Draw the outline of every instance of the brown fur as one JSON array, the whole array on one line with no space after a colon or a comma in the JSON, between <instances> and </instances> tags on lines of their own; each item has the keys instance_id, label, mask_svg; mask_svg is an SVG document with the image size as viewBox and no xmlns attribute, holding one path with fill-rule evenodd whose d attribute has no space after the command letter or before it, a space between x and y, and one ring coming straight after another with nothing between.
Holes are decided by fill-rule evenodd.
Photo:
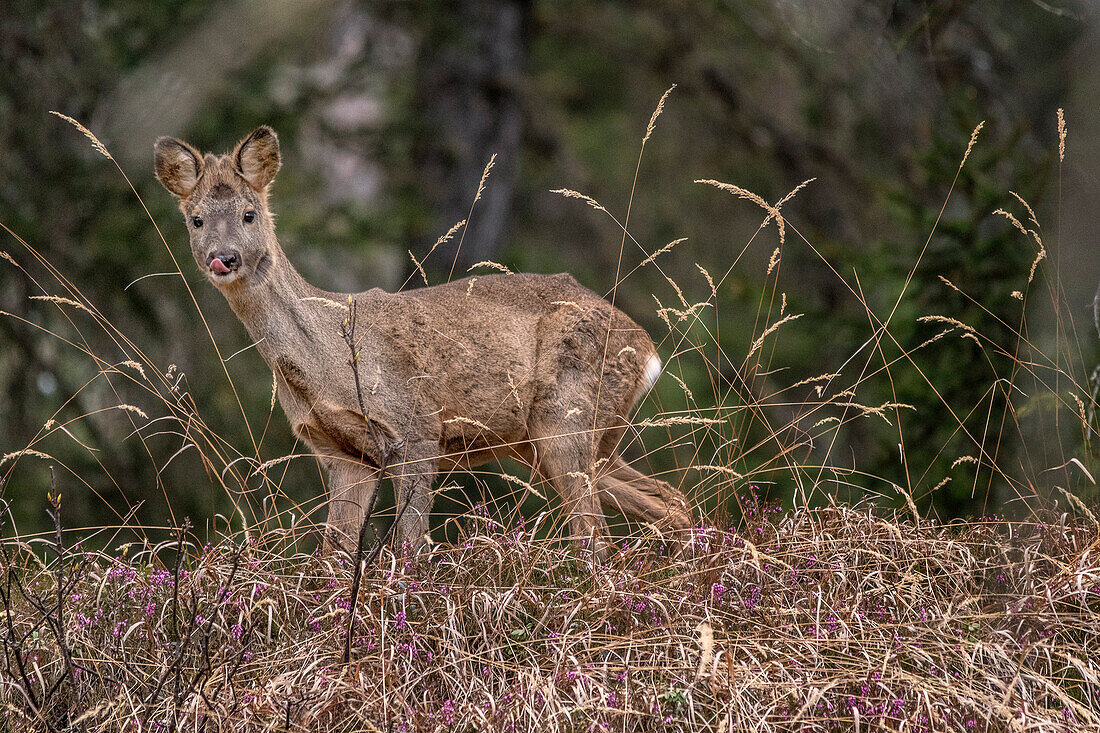
<instances>
[{"instance_id":1,"label":"brown fur","mask_svg":"<svg viewBox=\"0 0 1100 733\"><path fill-rule=\"evenodd\" d=\"M604 509L677 530L690 526L691 516L683 496L671 486L633 470L615 453L635 403L646 389L645 369L655 351L651 338L626 315L567 275L490 275L393 294L374 289L353 295L359 318L357 334L364 415L339 329L349 295L324 292L306 283L289 262L276 239L266 194L280 163L277 136L263 126L241 141L229 156L202 156L186 143L161 137L155 145L156 176L181 201L196 261L225 296L276 375L278 397L294 431L319 455L330 473L329 547L335 539L355 537L384 465L393 480L400 507L408 505L398 527L398 540L415 545L426 534L433 497L430 484L438 471L475 466L503 455L520 459L559 494L571 517L571 534L578 539L596 538L601 553L607 534ZM218 253L235 255L240 268L222 277L209 270L210 259ZM251 224L241 217L255 211Z\"/></svg>"}]
</instances>

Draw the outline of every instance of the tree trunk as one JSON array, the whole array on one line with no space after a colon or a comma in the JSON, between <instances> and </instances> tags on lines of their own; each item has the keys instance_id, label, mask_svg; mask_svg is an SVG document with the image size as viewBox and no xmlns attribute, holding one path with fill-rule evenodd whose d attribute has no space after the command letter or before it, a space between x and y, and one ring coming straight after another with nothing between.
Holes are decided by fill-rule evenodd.
<instances>
[{"instance_id":1,"label":"tree trunk","mask_svg":"<svg viewBox=\"0 0 1100 733\"><path fill-rule=\"evenodd\" d=\"M416 146L415 157L439 233L468 216L489 157L497 155L493 170L471 217L458 258L459 272L475 262L497 258L505 245L505 233L518 174L523 130L522 92L520 84L526 62L531 3L527 0L462 0L435 14L425 34L416 93L416 105L426 119L428 132ZM450 262L451 256L439 258Z\"/></svg>"}]
</instances>

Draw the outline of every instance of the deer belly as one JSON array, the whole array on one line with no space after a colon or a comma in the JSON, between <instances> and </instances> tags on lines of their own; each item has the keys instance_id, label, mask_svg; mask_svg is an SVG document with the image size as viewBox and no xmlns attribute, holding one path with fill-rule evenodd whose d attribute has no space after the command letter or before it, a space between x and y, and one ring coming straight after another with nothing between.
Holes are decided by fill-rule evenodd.
<instances>
[{"instance_id":1,"label":"deer belly","mask_svg":"<svg viewBox=\"0 0 1100 733\"><path fill-rule=\"evenodd\" d=\"M481 420L443 412L441 464L464 468L473 467L501 457L515 455L515 446L526 440L526 427L519 415L502 410L502 414L492 416L480 415Z\"/></svg>"}]
</instances>

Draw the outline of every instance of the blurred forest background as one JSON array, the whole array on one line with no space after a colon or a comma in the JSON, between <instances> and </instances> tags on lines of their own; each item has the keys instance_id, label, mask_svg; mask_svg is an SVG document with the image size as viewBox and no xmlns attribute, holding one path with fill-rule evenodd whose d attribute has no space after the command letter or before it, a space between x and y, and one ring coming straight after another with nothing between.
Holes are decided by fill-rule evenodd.
<instances>
[{"instance_id":1,"label":"blurred forest background","mask_svg":"<svg viewBox=\"0 0 1100 733\"><path fill-rule=\"evenodd\" d=\"M788 451L789 460L851 468L866 473L807 492L813 501L860 499L865 490L904 507L888 484L907 485L921 510L945 517L1005 511L1019 494L993 471L955 460L973 453L951 412L996 448L997 460L1024 473L1093 498L1091 485L1073 467L1044 473L1074 457L1098 473L1065 383L1053 386L1054 399L990 395L991 363L970 339L949 338L898 362L897 357L938 332L918 316L943 313L962 320L1014 353L1042 347L1083 385L1100 357L1092 324L1092 297L1100 271L1093 240L1100 192L1100 47L1094 10L1075 0L994 2L879 0L618 1L458 0L450 3L251 0L35 0L7 3L0 16L0 222L46 256L163 371L173 364L210 427L245 454L250 441L229 383L179 276L139 277L173 270L172 260L125 180L75 129L47 112L54 109L87 124L126 171L180 262L224 356L250 345L243 327L193 265L177 205L152 176L152 142L160 134L182 137L203 150L223 151L259 123L272 124L280 134L285 165L272 190L281 245L310 282L334 291L421 284L414 264L451 225L467 216L486 162L497 159L458 256L456 275L482 259L533 272L567 271L601 294L613 286L622 233L604 214L550 190L566 187L591 195L622 220L646 123L665 88L677 84L648 143L631 205L630 230L646 252L627 242L624 271L674 239L688 238L657 261L693 303L710 295L696 262L717 278L735 264L701 322L726 357L676 359L654 299L679 306L675 291L657 267L641 267L619 289L616 302L651 332L699 405L764 400L756 414L791 429L773 437L746 412L715 452L741 474L774 461L822 416L797 412L813 388L781 389L842 367L872 335L867 313L846 286L857 278L875 314L889 314L935 223L975 125L986 124L895 317L878 362L892 361L891 373L860 385L860 403L910 403L900 415L908 465L899 462L898 425L876 418L847 422L834 438ZM127 400L158 414L116 376L98 376L94 362L36 325L72 338L71 313L30 296L59 290L16 240L5 233L2 248L27 270L0 261L0 347L0 454L25 449L48 422L94 413L34 444L73 469L58 476L68 522L82 527L111 522L141 499L140 522L164 522L228 511L226 498L193 451L181 453L178 436L135 438L128 415L104 409ZM49 462L25 457L0 466L0 481L21 530L43 526ZM788 230L779 270L767 266L780 240L773 224L748 244L764 215L758 207L692 181L701 177L735 183L775 202L808 178L817 178L782 209L809 244ZM226 363L252 425L263 430L270 405L272 376L253 349ZM1027 345L1013 335L1035 250L996 209L1028 217L1011 190L1034 206L1049 256L1030 289ZM752 341L780 311L775 292L802 318L783 327L764 368L749 377L738 371ZM322 479L309 460L287 463L284 491L298 499L318 494ZM277 409L260 446L263 461L300 450ZM654 471L669 471L698 458L689 447L658 450L647 458ZM682 388L666 377L646 411L688 408ZM427 261L429 282L447 279L454 247ZM1069 129L1065 163L1059 164L1056 110L1064 106ZM105 338L88 348L115 362L128 358ZM791 481L760 482L777 499L792 497Z\"/></svg>"}]
</instances>

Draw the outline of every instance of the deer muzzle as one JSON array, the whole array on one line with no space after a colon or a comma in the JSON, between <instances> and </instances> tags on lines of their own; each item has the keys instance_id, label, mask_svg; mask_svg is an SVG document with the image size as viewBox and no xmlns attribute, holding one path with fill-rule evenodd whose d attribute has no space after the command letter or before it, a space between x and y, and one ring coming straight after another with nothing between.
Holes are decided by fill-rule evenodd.
<instances>
[{"instance_id":1,"label":"deer muzzle","mask_svg":"<svg viewBox=\"0 0 1100 733\"><path fill-rule=\"evenodd\" d=\"M211 272L217 275L226 275L237 270L240 266L241 258L239 254L233 251L219 251L210 255L208 259L208 266Z\"/></svg>"}]
</instances>

